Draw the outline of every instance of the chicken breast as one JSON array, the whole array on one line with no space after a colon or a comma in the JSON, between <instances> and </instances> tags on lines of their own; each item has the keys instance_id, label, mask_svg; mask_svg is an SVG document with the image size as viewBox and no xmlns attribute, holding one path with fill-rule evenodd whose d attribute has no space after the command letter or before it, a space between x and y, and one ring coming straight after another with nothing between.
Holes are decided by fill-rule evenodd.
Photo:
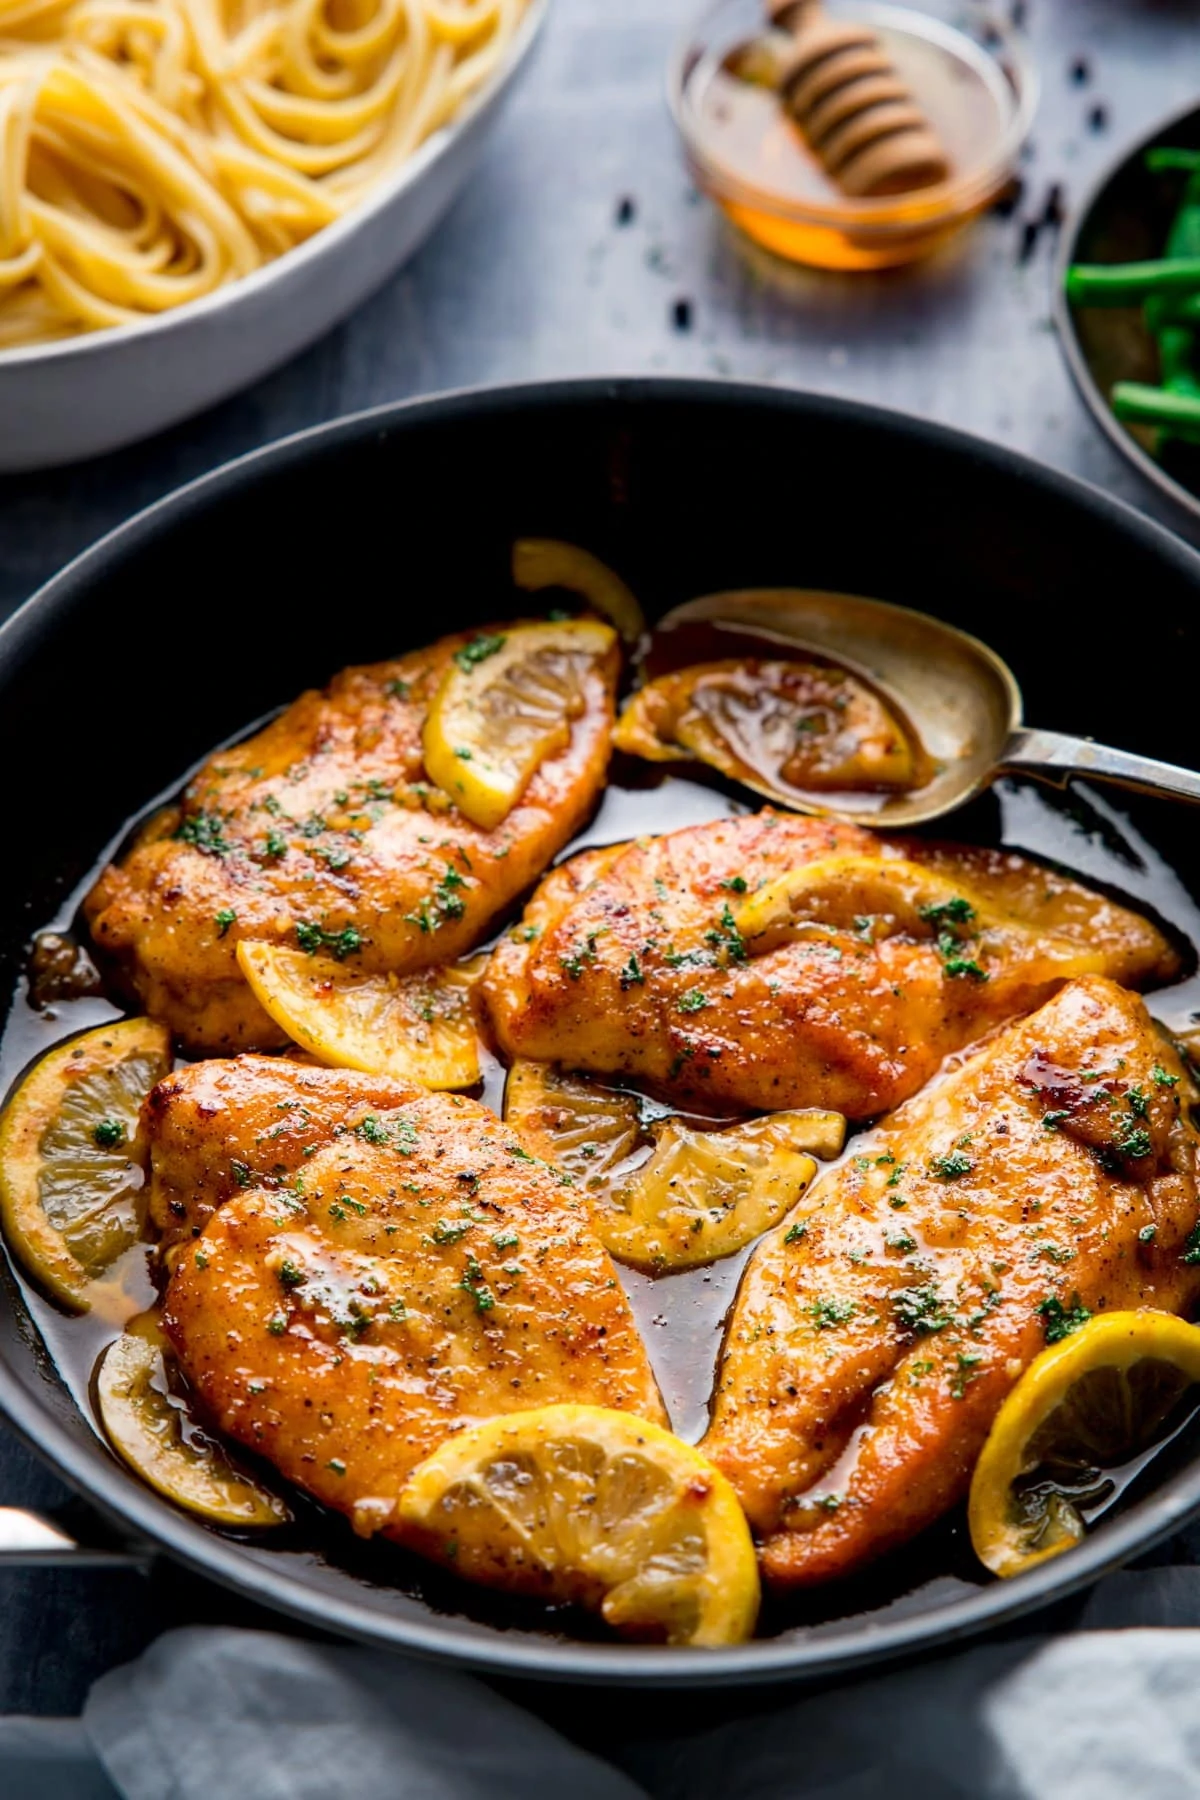
<instances>
[{"instance_id":1,"label":"chicken breast","mask_svg":"<svg viewBox=\"0 0 1200 1800\"><path fill-rule=\"evenodd\" d=\"M425 776L420 731L450 658L470 640L461 634L391 662L344 670L323 692L307 691L261 733L211 759L189 785L181 802L152 818L119 864L106 870L83 905L92 933L142 1007L194 1050L222 1053L281 1045L287 1040L258 1004L239 971L235 949L240 938L328 950L362 970L400 972L451 960L478 941L494 918L535 879L586 820L601 789L609 757L618 650L585 666L567 747L546 759L507 818L491 832L470 823Z\"/></svg>"},{"instance_id":2,"label":"chicken breast","mask_svg":"<svg viewBox=\"0 0 1200 1800\"><path fill-rule=\"evenodd\" d=\"M731 1479L760 1538L765 1574L779 1586L811 1584L847 1574L931 1524L966 1493L976 1458L1004 1398L1037 1351L1095 1312L1141 1306L1188 1313L1200 1296L1196 1136L1184 1068L1137 998L1101 978L1074 981L1032 1016L1006 1028L855 1146L853 1156L813 1188L800 1210L761 1244L749 1263L730 1319L705 1451Z\"/></svg>"},{"instance_id":3,"label":"chicken breast","mask_svg":"<svg viewBox=\"0 0 1200 1800\"><path fill-rule=\"evenodd\" d=\"M481 988L496 1035L506 1054L641 1080L672 1100L717 1111L825 1107L862 1119L892 1107L917 1090L948 1054L1046 999L1068 978L1096 972L1138 987L1168 980L1178 971L1177 954L1151 922L1023 857L1000 851L879 837L856 827L767 811L581 855L542 882L519 925L494 954ZM792 883L778 917L758 931L738 922Z\"/></svg>"},{"instance_id":4,"label":"chicken breast","mask_svg":"<svg viewBox=\"0 0 1200 1800\"><path fill-rule=\"evenodd\" d=\"M145 1114L156 1181L181 1191L188 1167L207 1163L215 1174L197 1211L216 1200L199 1237L176 1250L162 1320L190 1383L220 1428L272 1461L288 1479L351 1519L361 1533L390 1533L396 1496L411 1469L454 1429L507 1411L568 1400L625 1409L660 1424L667 1421L649 1363L612 1263L589 1227L587 1208L558 1173L531 1156L510 1130L474 1101L251 1057L183 1072L165 1083ZM253 1155L252 1171L230 1153ZM224 1190L250 1182L219 1204Z\"/></svg>"}]
</instances>

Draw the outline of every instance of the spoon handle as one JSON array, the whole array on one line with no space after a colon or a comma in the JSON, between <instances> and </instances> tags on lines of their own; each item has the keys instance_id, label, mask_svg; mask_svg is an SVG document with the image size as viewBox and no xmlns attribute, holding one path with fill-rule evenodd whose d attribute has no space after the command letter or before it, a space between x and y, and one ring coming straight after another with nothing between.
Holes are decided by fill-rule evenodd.
<instances>
[{"instance_id":1,"label":"spoon handle","mask_svg":"<svg viewBox=\"0 0 1200 1800\"><path fill-rule=\"evenodd\" d=\"M1111 781L1136 790L1200 802L1200 773L1147 757L1097 744L1092 740L1023 727L1011 733L997 765L997 773L1029 772L1064 786L1073 777Z\"/></svg>"}]
</instances>

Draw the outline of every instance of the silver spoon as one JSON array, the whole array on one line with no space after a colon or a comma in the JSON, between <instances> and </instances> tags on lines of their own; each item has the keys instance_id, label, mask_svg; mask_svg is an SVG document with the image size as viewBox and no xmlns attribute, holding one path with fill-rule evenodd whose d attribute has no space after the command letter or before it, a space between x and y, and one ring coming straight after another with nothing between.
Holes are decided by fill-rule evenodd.
<instances>
[{"instance_id":1,"label":"silver spoon","mask_svg":"<svg viewBox=\"0 0 1200 1800\"><path fill-rule=\"evenodd\" d=\"M894 794L789 792L785 800L791 809L880 829L907 828L936 819L969 801L1002 775L1025 773L1064 788L1072 777L1110 781L1135 790L1200 802L1200 773L1079 738L1025 726L1020 688L1007 664L981 640L928 615L889 603L841 594L795 589L756 589L717 593L679 606L661 620L658 631L699 623L769 638L792 653L806 650L838 663L868 681L899 707L916 729L936 770L931 779L915 791ZM749 783L778 799L781 790Z\"/></svg>"}]
</instances>

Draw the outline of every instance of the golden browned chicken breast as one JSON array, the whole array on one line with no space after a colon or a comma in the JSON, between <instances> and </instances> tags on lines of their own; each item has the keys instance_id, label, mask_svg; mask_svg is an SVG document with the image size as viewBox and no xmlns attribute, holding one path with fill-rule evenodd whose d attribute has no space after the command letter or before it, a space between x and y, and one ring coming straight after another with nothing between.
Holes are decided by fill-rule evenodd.
<instances>
[{"instance_id":1,"label":"golden browned chicken breast","mask_svg":"<svg viewBox=\"0 0 1200 1800\"><path fill-rule=\"evenodd\" d=\"M586 1205L558 1173L529 1154L510 1129L472 1100L250 1057L173 1076L147 1109L146 1125L163 1197L186 1192L191 1168L212 1211L200 1237L176 1250L163 1321L187 1377L222 1430L269 1458L289 1478L367 1532L390 1531L397 1492L412 1468L455 1428L508 1411L568 1400L624 1409L665 1424L657 1387L613 1265L590 1229Z\"/></svg>"},{"instance_id":2,"label":"golden browned chicken breast","mask_svg":"<svg viewBox=\"0 0 1200 1800\"><path fill-rule=\"evenodd\" d=\"M854 1155L812 1190L800 1211L762 1243L747 1268L729 1325L705 1450L732 1481L763 1544L764 1572L780 1586L809 1584L840 1576L915 1535L966 1493L977 1456L1004 1397L1036 1353L1094 1312L1144 1305L1184 1313L1200 1296L1196 1137L1181 1063L1137 999L1103 978L1074 981L1031 1017L1011 1025L856 1145Z\"/></svg>"},{"instance_id":3,"label":"golden browned chicken breast","mask_svg":"<svg viewBox=\"0 0 1200 1800\"><path fill-rule=\"evenodd\" d=\"M1165 981L1177 971L1177 955L1152 923L1067 879L1012 853L879 837L852 826L767 811L581 855L543 881L519 925L496 950L481 989L505 1053L642 1080L673 1099L715 1110L827 1107L862 1119L914 1093L949 1053L1047 998L1067 978L1097 972L1136 986Z\"/></svg>"},{"instance_id":4,"label":"golden browned chicken breast","mask_svg":"<svg viewBox=\"0 0 1200 1800\"><path fill-rule=\"evenodd\" d=\"M219 1053L281 1045L286 1037L261 1009L239 971L235 947L242 938L329 952L365 971L402 971L448 961L478 941L492 919L540 873L586 819L600 790L608 761L618 657L614 633L611 651L573 668L578 689L565 747L546 758L507 817L491 831L472 824L425 776L421 733L429 707L452 657L503 639L455 636L391 662L344 670L323 692L307 691L260 734L212 758L189 785L181 804L155 816L119 865L106 869L84 906L97 945L110 955L144 1008L194 1049Z\"/></svg>"}]
</instances>

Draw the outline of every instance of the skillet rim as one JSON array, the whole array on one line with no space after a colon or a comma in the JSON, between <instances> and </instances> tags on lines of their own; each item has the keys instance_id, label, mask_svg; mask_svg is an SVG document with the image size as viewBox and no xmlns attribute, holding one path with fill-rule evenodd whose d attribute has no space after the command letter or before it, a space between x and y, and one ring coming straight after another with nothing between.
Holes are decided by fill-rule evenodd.
<instances>
[{"instance_id":1,"label":"skillet rim","mask_svg":"<svg viewBox=\"0 0 1200 1800\"><path fill-rule=\"evenodd\" d=\"M848 1635L758 1640L724 1649L696 1650L584 1643L504 1631L447 1613L414 1621L321 1590L297 1569L273 1570L243 1547L181 1514L124 1470L99 1440L77 1440L43 1399L23 1382L0 1345L0 1415L40 1458L117 1529L246 1598L321 1631L489 1674L565 1683L685 1689L818 1680L947 1645L1029 1614L1080 1591L1169 1536L1200 1511L1200 1457L1072 1552L1009 1582L985 1586L936 1610L881 1624L866 1615ZM317 453L420 427L427 420L452 422L505 413L550 415L582 405L621 412L670 404L782 414L814 427L829 419L949 454L1038 490L1054 503L1103 521L1200 590L1200 555L1164 527L1091 484L958 429L869 403L795 389L719 379L618 376L490 385L386 404L305 429L245 454L163 496L76 556L0 625L0 691L18 675L24 656L59 613L85 597L89 586L182 521L238 492L263 472L279 473Z\"/></svg>"}]
</instances>

